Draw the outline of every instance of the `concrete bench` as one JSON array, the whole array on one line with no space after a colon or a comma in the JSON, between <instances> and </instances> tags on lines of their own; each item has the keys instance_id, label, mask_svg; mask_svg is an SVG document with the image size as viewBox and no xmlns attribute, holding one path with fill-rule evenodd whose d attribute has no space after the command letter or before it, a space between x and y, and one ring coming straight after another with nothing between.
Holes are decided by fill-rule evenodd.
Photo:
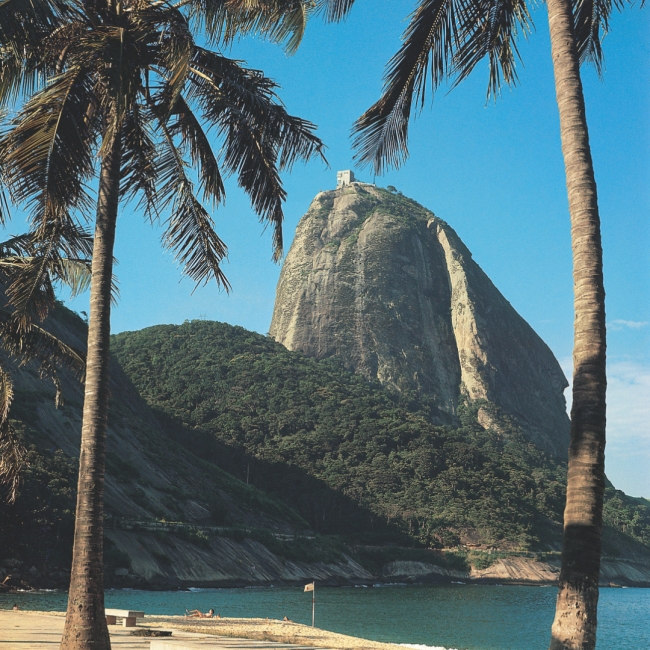
<instances>
[{"instance_id":1,"label":"concrete bench","mask_svg":"<svg viewBox=\"0 0 650 650\"><path fill-rule=\"evenodd\" d=\"M105 612L107 625L116 625L116 618L123 618L123 627L136 627L136 618L144 618L145 614L141 611L124 610L116 609L106 609Z\"/></svg>"}]
</instances>

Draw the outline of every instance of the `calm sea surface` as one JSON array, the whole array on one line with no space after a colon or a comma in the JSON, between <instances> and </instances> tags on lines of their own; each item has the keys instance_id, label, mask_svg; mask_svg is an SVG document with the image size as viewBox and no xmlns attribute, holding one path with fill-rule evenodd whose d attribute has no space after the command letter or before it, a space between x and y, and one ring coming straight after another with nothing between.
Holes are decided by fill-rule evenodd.
<instances>
[{"instance_id":1,"label":"calm sea surface","mask_svg":"<svg viewBox=\"0 0 650 650\"><path fill-rule=\"evenodd\" d=\"M489 586L485 585L450 585L446 586L389 586L365 588L316 588L316 626L329 630L380 641L467 650L547 650L556 594L556 587ZM177 592L161 592L110 590L106 592L106 604L110 607L143 610L148 614L182 615L186 608L206 610L213 608L223 616L281 618L285 615L297 622L311 624L311 595L300 588L277 588L212 589ZM598 650L650 650L650 589L624 589L604 588L600 591ZM0 594L0 609L10 608L14 602L24 609L49 610L65 610L68 595L64 592Z\"/></svg>"}]
</instances>

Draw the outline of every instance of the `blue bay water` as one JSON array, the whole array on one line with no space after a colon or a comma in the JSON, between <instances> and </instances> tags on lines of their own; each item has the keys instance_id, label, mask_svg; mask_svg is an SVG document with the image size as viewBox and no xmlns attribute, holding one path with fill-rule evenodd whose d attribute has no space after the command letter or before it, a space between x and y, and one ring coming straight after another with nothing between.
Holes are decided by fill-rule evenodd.
<instances>
[{"instance_id":1,"label":"blue bay water","mask_svg":"<svg viewBox=\"0 0 650 650\"><path fill-rule=\"evenodd\" d=\"M482 585L445 585L441 586L388 586L369 588L316 588L316 625L324 629L380 641L452 648L460 650L547 650L555 604L556 588ZM147 614L180 615L187 609L215 610L225 617L266 617L280 619L285 616L299 623L311 624L311 596L299 587L276 588L216 589L157 592L130 590L110 590L106 592L106 604L110 607L144 610ZM598 650L650 650L650 589L624 589L604 588L600 591ZM15 601L23 609L48 610L65 610L68 595L64 592L0 594L0 608L9 609Z\"/></svg>"}]
</instances>

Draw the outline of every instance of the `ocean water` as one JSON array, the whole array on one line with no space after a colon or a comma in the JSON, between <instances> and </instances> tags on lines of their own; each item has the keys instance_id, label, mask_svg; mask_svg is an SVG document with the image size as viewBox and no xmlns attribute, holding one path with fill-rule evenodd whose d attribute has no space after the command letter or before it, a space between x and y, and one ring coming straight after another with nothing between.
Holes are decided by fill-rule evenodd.
<instances>
[{"instance_id":1,"label":"ocean water","mask_svg":"<svg viewBox=\"0 0 650 650\"><path fill-rule=\"evenodd\" d=\"M438 648L464 650L547 650L550 638L550 627L553 619L556 593L556 587L537 587L451 584L436 586L383 586L361 588L316 588L316 625L325 629L375 640L408 645L423 650ZM285 616L297 622L311 624L311 595L298 587L275 588L211 589L157 592L130 590L110 590L106 592L106 604L110 607L142 610L149 614L181 615L188 609L196 608L206 611L211 608L227 617L266 617L280 619ZM632 589L604 588L600 591L598 650L650 650L650 589ZM67 599L66 592L0 594L0 608L7 609L16 603L23 609L65 610Z\"/></svg>"}]
</instances>

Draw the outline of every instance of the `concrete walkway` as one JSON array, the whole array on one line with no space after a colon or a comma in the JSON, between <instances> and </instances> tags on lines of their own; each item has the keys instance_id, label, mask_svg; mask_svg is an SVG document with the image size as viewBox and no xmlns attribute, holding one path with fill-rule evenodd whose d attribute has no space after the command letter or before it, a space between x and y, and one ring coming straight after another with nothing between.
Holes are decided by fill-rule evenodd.
<instances>
[{"instance_id":1,"label":"concrete walkway","mask_svg":"<svg viewBox=\"0 0 650 650\"><path fill-rule=\"evenodd\" d=\"M64 614L52 612L52 613L0 610L0 650L54 650L60 645L64 622ZM315 650L311 647L273 642L223 637L187 632L173 629L173 636L164 640L177 643L180 650L183 645L190 643L228 650ZM129 636L133 628L124 628L120 626L109 626L112 648L116 650L150 650L150 645L153 638ZM138 625L138 627L146 627L146 623Z\"/></svg>"}]
</instances>

